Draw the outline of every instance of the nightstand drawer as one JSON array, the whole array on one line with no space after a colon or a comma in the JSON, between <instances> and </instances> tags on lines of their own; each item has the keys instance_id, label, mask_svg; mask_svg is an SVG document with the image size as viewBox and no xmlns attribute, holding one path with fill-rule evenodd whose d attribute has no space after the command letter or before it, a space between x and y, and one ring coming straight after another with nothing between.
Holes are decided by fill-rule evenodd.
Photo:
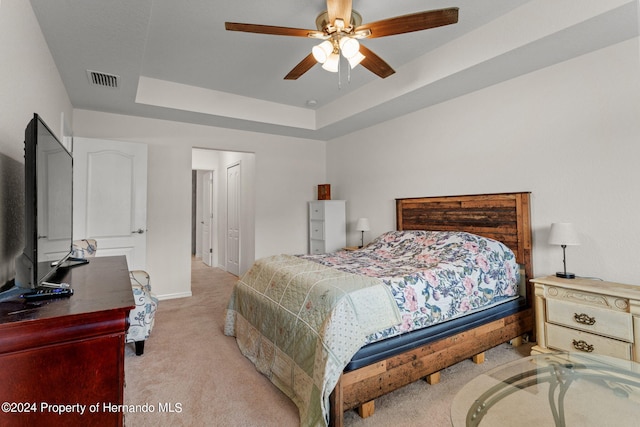
<instances>
[{"instance_id":1,"label":"nightstand drawer","mask_svg":"<svg viewBox=\"0 0 640 427\"><path fill-rule=\"evenodd\" d=\"M565 351L575 351L590 352L619 358L627 360L631 360L631 344L613 339L600 336L585 332L579 331L548 323L546 323L547 347L553 349Z\"/></svg>"},{"instance_id":2,"label":"nightstand drawer","mask_svg":"<svg viewBox=\"0 0 640 427\"><path fill-rule=\"evenodd\" d=\"M546 302L547 306L547 321L577 329L611 337L631 342L633 341L632 330L633 332L632 317L629 313L589 305L557 300L549 298Z\"/></svg>"}]
</instances>

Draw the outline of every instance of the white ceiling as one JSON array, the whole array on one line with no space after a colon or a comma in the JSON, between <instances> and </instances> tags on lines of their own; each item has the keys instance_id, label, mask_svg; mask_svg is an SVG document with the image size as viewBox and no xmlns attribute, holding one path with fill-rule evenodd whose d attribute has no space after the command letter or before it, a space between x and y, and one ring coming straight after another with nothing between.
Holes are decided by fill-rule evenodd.
<instances>
[{"instance_id":1,"label":"white ceiling","mask_svg":"<svg viewBox=\"0 0 640 427\"><path fill-rule=\"evenodd\" d=\"M340 76L315 66L295 82L282 79L306 55L318 40L224 31L224 21L315 29L315 17L327 8L323 0L222 1L218 0L30 0L74 108L133 115L316 139L327 140L576 56L638 35L638 14L635 0L577 0L560 2L553 0L394 0L353 0L353 7L362 15L364 23L426 10L459 6L458 24L412 33L362 41L396 70L393 76L383 80L359 66L348 74L344 66ZM118 89L90 85L86 70L119 75Z\"/></svg>"}]
</instances>

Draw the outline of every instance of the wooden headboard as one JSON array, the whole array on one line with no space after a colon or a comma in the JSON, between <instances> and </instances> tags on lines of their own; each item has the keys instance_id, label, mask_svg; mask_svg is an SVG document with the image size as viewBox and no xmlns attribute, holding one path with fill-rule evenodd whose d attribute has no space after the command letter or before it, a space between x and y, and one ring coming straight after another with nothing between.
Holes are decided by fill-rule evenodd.
<instances>
[{"instance_id":1,"label":"wooden headboard","mask_svg":"<svg viewBox=\"0 0 640 427\"><path fill-rule=\"evenodd\" d=\"M397 221L397 230L404 230L465 231L500 241L507 245L516 255L517 262L524 265L527 287L527 302L533 301L529 279L533 278L532 259L532 247L530 213L530 192L454 196L446 196L396 199Z\"/></svg>"}]
</instances>

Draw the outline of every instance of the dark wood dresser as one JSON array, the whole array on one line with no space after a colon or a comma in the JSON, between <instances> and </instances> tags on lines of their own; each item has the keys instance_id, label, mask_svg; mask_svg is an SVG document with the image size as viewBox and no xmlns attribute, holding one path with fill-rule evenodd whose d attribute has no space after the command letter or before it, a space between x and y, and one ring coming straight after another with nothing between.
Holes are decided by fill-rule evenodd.
<instances>
[{"instance_id":1,"label":"dark wood dresser","mask_svg":"<svg viewBox=\"0 0 640 427\"><path fill-rule=\"evenodd\" d=\"M120 426L124 423L122 407L124 388L124 339L129 311L134 307L134 303L127 264L125 256L91 258L90 264L65 269L55 280L69 283L74 290L74 295L69 298L24 303L21 298L0 302L0 425L22 426L45 425L86 426Z\"/></svg>"}]
</instances>

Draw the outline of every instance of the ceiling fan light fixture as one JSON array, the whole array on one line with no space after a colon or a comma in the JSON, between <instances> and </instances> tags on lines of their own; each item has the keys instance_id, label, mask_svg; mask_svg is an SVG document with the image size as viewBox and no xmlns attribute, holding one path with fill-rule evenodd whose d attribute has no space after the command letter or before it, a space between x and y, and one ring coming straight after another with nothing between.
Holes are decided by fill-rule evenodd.
<instances>
[{"instance_id":1,"label":"ceiling fan light fixture","mask_svg":"<svg viewBox=\"0 0 640 427\"><path fill-rule=\"evenodd\" d=\"M328 71L333 72L338 72L339 68L339 54L334 52L329 55L327 59L322 66L322 68Z\"/></svg>"},{"instance_id":2,"label":"ceiling fan light fixture","mask_svg":"<svg viewBox=\"0 0 640 427\"><path fill-rule=\"evenodd\" d=\"M322 63L324 69L340 73L340 54L351 64L349 70L360 63L370 71L382 78L388 77L396 72L383 59L364 46L359 46L350 39L377 38L425 30L457 23L459 8L455 7L420 12L388 18L362 25L362 17L352 7L352 0L327 0L327 9L316 17L316 30L267 25L230 22L225 22L225 29L229 31L300 37L308 37L326 41L316 47L285 76L285 80L295 80L311 69L317 63Z\"/></svg>"},{"instance_id":3,"label":"ceiling fan light fixture","mask_svg":"<svg viewBox=\"0 0 640 427\"><path fill-rule=\"evenodd\" d=\"M312 53L315 60L319 63L324 64L332 53L334 49L332 43L328 40L326 40L318 45L317 45L312 48Z\"/></svg>"},{"instance_id":4,"label":"ceiling fan light fixture","mask_svg":"<svg viewBox=\"0 0 640 427\"><path fill-rule=\"evenodd\" d=\"M356 54L351 57L347 59L351 68L352 69L356 67L361 61L365 59L365 57L362 53L358 52Z\"/></svg>"},{"instance_id":5,"label":"ceiling fan light fixture","mask_svg":"<svg viewBox=\"0 0 640 427\"><path fill-rule=\"evenodd\" d=\"M339 42L341 52L344 57L348 59L354 56L359 53L360 43L356 39L349 37L342 37Z\"/></svg>"}]
</instances>

